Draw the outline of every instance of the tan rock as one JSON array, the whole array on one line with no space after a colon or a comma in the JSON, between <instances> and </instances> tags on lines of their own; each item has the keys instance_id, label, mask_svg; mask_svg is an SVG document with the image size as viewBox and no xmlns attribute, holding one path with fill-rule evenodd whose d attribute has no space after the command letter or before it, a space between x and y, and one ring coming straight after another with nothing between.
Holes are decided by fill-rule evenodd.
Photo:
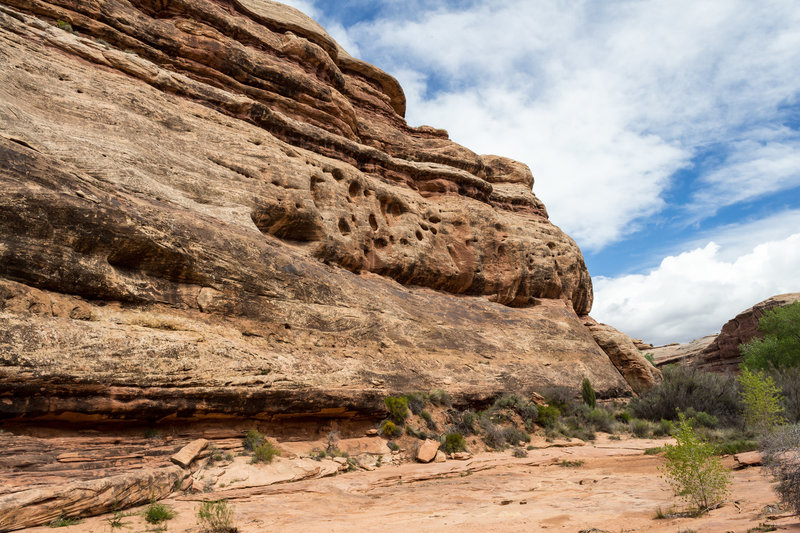
<instances>
[{"instance_id":1,"label":"tan rock","mask_svg":"<svg viewBox=\"0 0 800 533\"><path fill-rule=\"evenodd\" d=\"M661 372L649 363L627 335L610 326L598 323L587 316L586 325L597 343L603 350L634 391L638 393L648 390L661 380Z\"/></svg>"},{"instance_id":2,"label":"tan rock","mask_svg":"<svg viewBox=\"0 0 800 533\"><path fill-rule=\"evenodd\" d=\"M752 451L748 452L745 452L734 455L734 459L740 468L754 466L758 466L762 465L763 461L763 457L761 453L757 451Z\"/></svg>"},{"instance_id":3,"label":"tan rock","mask_svg":"<svg viewBox=\"0 0 800 533\"><path fill-rule=\"evenodd\" d=\"M442 450L438 450L435 455L434 462L439 463L446 462L447 460L447 456Z\"/></svg>"},{"instance_id":4,"label":"tan rock","mask_svg":"<svg viewBox=\"0 0 800 533\"><path fill-rule=\"evenodd\" d=\"M440 444L437 440L427 439L421 443L416 454L416 460L423 463L428 463L434 460L437 456Z\"/></svg>"},{"instance_id":5,"label":"tan rock","mask_svg":"<svg viewBox=\"0 0 800 533\"><path fill-rule=\"evenodd\" d=\"M481 156L449 140L445 131L405 124L403 91L393 77L347 54L312 19L274 2L185 0L175 4L10 0L0 10L4 64L25 66L0 70L0 212L15 214L0 218L0 330L16 332L0 338L0 379L11 402L0 403L0 418L89 416L96 420L230 415L240 417L381 415L386 392L405 389L412 374L419 390L441 387L444 376L454 384L448 391L460 402L483 401L508 389L528 394L549 384L577 387L585 374L602 396L630 394L630 389L578 318L592 309L591 280L576 242L548 220L546 209L531 190L533 178L526 165L498 156ZM67 33L52 24L60 19L80 25L80 32Z\"/></svg>"},{"instance_id":6,"label":"tan rock","mask_svg":"<svg viewBox=\"0 0 800 533\"><path fill-rule=\"evenodd\" d=\"M197 457L206 447L209 442L205 439L196 439L184 447L177 453L171 456L170 460L174 463L183 468L188 468Z\"/></svg>"},{"instance_id":7,"label":"tan rock","mask_svg":"<svg viewBox=\"0 0 800 533\"><path fill-rule=\"evenodd\" d=\"M468 452L457 452L450 454L450 458L456 460L462 460L460 461L467 460L471 458L472 458L472 454Z\"/></svg>"}]
</instances>

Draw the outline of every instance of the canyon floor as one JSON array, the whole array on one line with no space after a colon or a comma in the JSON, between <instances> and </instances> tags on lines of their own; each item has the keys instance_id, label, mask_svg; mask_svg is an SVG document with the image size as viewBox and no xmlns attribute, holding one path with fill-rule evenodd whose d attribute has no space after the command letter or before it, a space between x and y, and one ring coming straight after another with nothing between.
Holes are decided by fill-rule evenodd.
<instances>
[{"instance_id":1,"label":"canyon floor","mask_svg":"<svg viewBox=\"0 0 800 533\"><path fill-rule=\"evenodd\" d=\"M624 438L616 441L601 433L593 444L582 445L581 441L551 444L535 436L527 457L515 458L510 452L478 453L468 459L426 464L394 461L376 468L329 475L337 464L329 458L319 462L304 457L312 448L324 446L324 441L280 442L285 454L270 465L250 465L248 456L238 455L223 462L205 466L193 476L198 484L205 483L200 492L181 491L162 501L178 513L162 530L144 521L145 506L124 510L121 527L112 528L110 514L88 518L79 524L57 529L65 533L105 533L117 531L200 532L195 513L201 501L226 498L235 511L235 524L241 533L276 531L328 532L349 531L481 531L489 532L558 530L603 532L766 531L758 526L769 523L781 530L800 531L800 519L777 507L778 498L760 467L732 470L733 482L730 497L722 506L701 517L654 518L659 509L668 514L683 508L659 474L662 456L644 454L645 449L663 445L666 440ZM79 462L90 451L92 438L39 435L5 436L3 443L7 450L15 441L49 442L50 450L70 450L59 455L61 461L74 465L75 471L41 472L30 477L1 471L2 484L13 491L13 484L55 483L59 474L72 478L92 470ZM106 456L104 464L123 470L149 467L141 462L158 462L158 451L182 441L160 438L136 441L110 438L116 442L117 458ZM369 450L386 442L376 436L340 440L342 448ZM125 453L136 442L155 451L151 453ZM234 439L216 439L218 447L234 451ZM26 529L35 532L54 531L48 526ZM303 477L302 471L316 478L274 483ZM725 457L726 467L735 468L734 458Z\"/></svg>"}]
</instances>

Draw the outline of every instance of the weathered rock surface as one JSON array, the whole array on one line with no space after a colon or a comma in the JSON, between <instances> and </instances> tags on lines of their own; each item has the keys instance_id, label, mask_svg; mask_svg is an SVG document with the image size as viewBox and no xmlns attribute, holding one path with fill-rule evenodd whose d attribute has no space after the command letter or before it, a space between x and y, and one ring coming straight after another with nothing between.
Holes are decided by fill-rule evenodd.
<instances>
[{"instance_id":1,"label":"weathered rock surface","mask_svg":"<svg viewBox=\"0 0 800 533\"><path fill-rule=\"evenodd\" d=\"M740 313L735 317L724 324L719 334L703 337L684 344L674 344L642 350L653 354L658 366L674 363L691 365L707 371L724 372L736 372L741 361L739 346L748 342L754 338L762 336L758 330L758 321L765 311L800 301L800 293L787 293L769 298Z\"/></svg>"},{"instance_id":2,"label":"weathered rock surface","mask_svg":"<svg viewBox=\"0 0 800 533\"><path fill-rule=\"evenodd\" d=\"M628 394L631 379L639 387L641 369L611 364L579 317L592 308L591 281L576 243L549 221L545 208L530 190L534 180L527 166L498 156L480 156L450 141L441 129L408 126L402 118L406 100L393 77L346 54L320 26L294 9L266 0L200 0L97 2L71 0L1 0L0 13L0 419L44 417L71 420L182 418L224 414L243 417L380 415L388 392L447 388L458 402L481 401L507 389L531 393L552 383L576 387L587 375L601 396Z\"/></svg>"},{"instance_id":3,"label":"weathered rock surface","mask_svg":"<svg viewBox=\"0 0 800 533\"><path fill-rule=\"evenodd\" d=\"M608 325L598 323L587 316L585 324L598 344L604 351L621 374L625 376L628 383L635 392L642 392L652 387L661 380L661 372L647 361L629 336Z\"/></svg>"}]
</instances>

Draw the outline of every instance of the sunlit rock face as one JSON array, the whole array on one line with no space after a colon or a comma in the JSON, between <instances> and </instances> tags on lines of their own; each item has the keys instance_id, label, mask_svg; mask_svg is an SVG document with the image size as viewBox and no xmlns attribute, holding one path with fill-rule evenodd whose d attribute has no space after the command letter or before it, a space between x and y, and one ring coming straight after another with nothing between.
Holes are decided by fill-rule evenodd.
<instances>
[{"instance_id":1,"label":"sunlit rock face","mask_svg":"<svg viewBox=\"0 0 800 533\"><path fill-rule=\"evenodd\" d=\"M479 401L505 390L535 391L557 383L577 388L586 375L602 395L629 394L631 389L578 317L591 311L591 281L576 243L548 220L545 208L532 192L533 178L526 165L501 157L478 155L450 141L444 130L406 125L403 90L391 76L349 55L314 21L286 5L261 0L87 1L0 0L0 18L0 408L0 417L149 418L208 415L265 416L324 412L331 416L377 413L387 392L447 388L460 402Z\"/></svg>"}]
</instances>

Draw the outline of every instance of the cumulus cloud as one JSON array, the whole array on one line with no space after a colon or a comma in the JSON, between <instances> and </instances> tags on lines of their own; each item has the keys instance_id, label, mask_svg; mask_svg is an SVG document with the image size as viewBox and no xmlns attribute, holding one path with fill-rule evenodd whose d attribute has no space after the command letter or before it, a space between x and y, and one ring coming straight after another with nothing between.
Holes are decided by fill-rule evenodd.
<instances>
[{"instance_id":1,"label":"cumulus cloud","mask_svg":"<svg viewBox=\"0 0 800 533\"><path fill-rule=\"evenodd\" d=\"M645 274L628 275L614 278L598 277L594 279L595 305L592 314L597 320L612 324L630 335L657 344L686 341L719 331L725 322L754 304L776 294L800 291L797 269L800 264L800 232L756 244L769 230L759 222L754 224L752 236L749 232L750 225L738 227L740 240L749 243L747 247L731 238L735 228L731 227L720 235L722 244L712 241L702 246L663 259L658 267ZM793 220L800 218L799 212L785 214L786 219ZM735 247L741 253L733 257L728 247Z\"/></svg>"},{"instance_id":2,"label":"cumulus cloud","mask_svg":"<svg viewBox=\"0 0 800 533\"><path fill-rule=\"evenodd\" d=\"M553 220L585 247L596 251L638 229L655 213L675 207L664 201L674 184L673 175L709 145L720 145L731 155L696 183L695 194L685 209L694 221L713 215L718 201L733 204L789 187L800 181L796 168L797 141L792 130L762 127L775 122L785 104L796 100L800 87L800 7L790 0L756 4L747 0L650 2L577 2L500 0L489 3L421 3L399 15L394 2L383 2L384 17L348 28L345 37L384 69L399 76L409 96L408 121L414 124L425 123L448 129L455 140L479 152L506 154L529 164L538 180L534 191L545 201ZM726 179L748 185L744 188L725 190Z\"/></svg>"}]
</instances>

